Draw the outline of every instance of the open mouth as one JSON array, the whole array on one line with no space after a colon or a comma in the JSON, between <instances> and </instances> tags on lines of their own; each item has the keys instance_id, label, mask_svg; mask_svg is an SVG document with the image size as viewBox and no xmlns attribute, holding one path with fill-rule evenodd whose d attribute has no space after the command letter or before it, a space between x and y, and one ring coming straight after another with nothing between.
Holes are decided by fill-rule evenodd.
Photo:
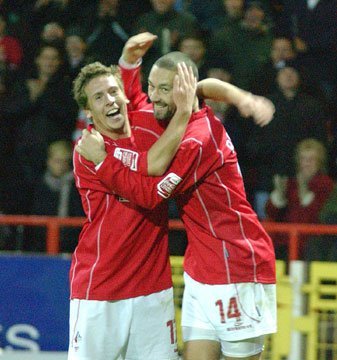
<instances>
[{"instance_id":1,"label":"open mouth","mask_svg":"<svg viewBox=\"0 0 337 360\"><path fill-rule=\"evenodd\" d=\"M113 109L109 111L106 115L107 117L112 118L120 114L120 110L117 108L118 109Z\"/></svg>"}]
</instances>

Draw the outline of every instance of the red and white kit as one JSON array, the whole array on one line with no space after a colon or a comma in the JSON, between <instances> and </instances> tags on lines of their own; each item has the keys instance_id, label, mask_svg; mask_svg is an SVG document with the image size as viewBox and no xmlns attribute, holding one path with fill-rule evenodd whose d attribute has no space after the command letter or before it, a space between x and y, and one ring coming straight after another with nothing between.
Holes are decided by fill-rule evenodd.
<instances>
[{"instance_id":1,"label":"red and white kit","mask_svg":"<svg viewBox=\"0 0 337 360\"><path fill-rule=\"evenodd\" d=\"M81 195L83 207L87 218L79 238L79 242L73 256L70 274L70 284L71 298L91 300L120 300L154 293L170 288L172 284L168 253L167 222L166 218L160 215L166 211L165 203L159 211L150 211L135 205L113 192L98 179L94 164L86 160L74 151L74 171L76 184ZM147 168L146 153L131 150L135 148L134 137L115 140L104 137L107 152L111 157L115 156L118 160L133 169Z\"/></svg>"},{"instance_id":2,"label":"red and white kit","mask_svg":"<svg viewBox=\"0 0 337 360\"><path fill-rule=\"evenodd\" d=\"M145 167L137 168L143 174L123 165L110 153L97 172L97 176L105 185L130 201L147 208L154 208L170 196L175 195L181 208L181 214L188 236L188 246L185 254L184 269L195 281L206 284L227 284L248 282L268 284L275 284L275 258L272 242L260 223L246 198L242 179L234 147L222 124L213 114L210 108L206 107L192 115L181 145L168 171L164 176L156 178L145 176ZM161 134L164 126L154 118L152 105L147 103L147 97L141 90L139 79L139 68L134 69L121 69L127 97L130 99L134 110L131 114L133 129L142 129L150 134ZM141 138L135 137L138 146Z\"/></svg>"},{"instance_id":3,"label":"red and white kit","mask_svg":"<svg viewBox=\"0 0 337 360\"><path fill-rule=\"evenodd\" d=\"M83 206L87 218L80 235L78 245L73 255L70 273L70 327L68 360L77 360L87 358L101 360L109 358L142 359L152 360L165 359L174 360L178 359L175 331L173 293L168 251L167 220L162 214L168 211L165 203L155 211L148 210L132 204L126 199L115 193L97 178L94 164L86 160L74 151L74 171L76 184L81 196ZM135 150L134 137L115 140L103 136L107 153L131 169L146 171L147 165L147 154ZM147 142L148 133L139 128L135 133L143 134L143 146L150 147ZM157 139L155 136L151 143Z\"/></svg>"}]
</instances>

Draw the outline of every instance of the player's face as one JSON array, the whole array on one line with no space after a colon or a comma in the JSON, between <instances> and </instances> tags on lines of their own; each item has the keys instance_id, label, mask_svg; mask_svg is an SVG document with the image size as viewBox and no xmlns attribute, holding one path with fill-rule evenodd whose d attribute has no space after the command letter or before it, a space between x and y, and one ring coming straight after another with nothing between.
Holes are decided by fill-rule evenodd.
<instances>
[{"instance_id":1,"label":"player's face","mask_svg":"<svg viewBox=\"0 0 337 360\"><path fill-rule=\"evenodd\" d=\"M115 137L120 135L124 135L128 128L127 123L128 122L126 105L127 101L125 96L118 83L113 75L101 75L89 81L85 88L85 92L88 98L87 110L86 111L87 116L91 118L95 126L96 130L105 135Z\"/></svg>"},{"instance_id":2,"label":"player's face","mask_svg":"<svg viewBox=\"0 0 337 360\"><path fill-rule=\"evenodd\" d=\"M170 120L173 116L176 110L176 106L173 100L173 83L176 73L177 72L157 67L158 66L154 65L151 70L148 81L148 95L150 99L153 104L154 110L154 115L157 120Z\"/></svg>"}]
</instances>

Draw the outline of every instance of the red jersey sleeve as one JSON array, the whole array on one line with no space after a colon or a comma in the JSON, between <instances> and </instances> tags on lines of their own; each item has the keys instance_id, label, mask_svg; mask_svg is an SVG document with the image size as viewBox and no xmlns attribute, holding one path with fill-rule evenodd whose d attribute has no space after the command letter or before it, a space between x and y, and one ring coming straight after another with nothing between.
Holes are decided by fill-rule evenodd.
<instances>
[{"instance_id":1,"label":"red jersey sleeve","mask_svg":"<svg viewBox=\"0 0 337 360\"><path fill-rule=\"evenodd\" d=\"M128 69L120 65L121 73L124 86L125 93L130 102L128 105L128 110L131 111L142 109L145 107L149 106L147 94L142 91L142 86L140 78L140 73L141 67L139 66L135 68Z\"/></svg>"},{"instance_id":2,"label":"red jersey sleeve","mask_svg":"<svg viewBox=\"0 0 337 360\"><path fill-rule=\"evenodd\" d=\"M81 189L86 190L90 190L99 191L107 193L113 193L110 188L105 186L99 179L96 175L96 171L94 163L88 161L74 150L73 163L74 175L76 183L77 188L81 191Z\"/></svg>"},{"instance_id":3,"label":"red jersey sleeve","mask_svg":"<svg viewBox=\"0 0 337 360\"><path fill-rule=\"evenodd\" d=\"M76 186L81 196L83 208L88 217L89 212L91 212L91 218L95 213L95 209L89 209L89 200L93 198L97 199L107 194L112 195L117 195L112 186L108 186L103 182L100 179L97 175L97 171L95 165L74 151L73 162L74 175ZM147 152L138 153L130 149L118 147L111 147L108 149L108 158L112 158L118 164L123 168L128 169L133 173L139 171L147 172Z\"/></svg>"},{"instance_id":4,"label":"red jersey sleeve","mask_svg":"<svg viewBox=\"0 0 337 360\"><path fill-rule=\"evenodd\" d=\"M200 143L194 139L186 139L181 145L171 165L165 174L160 177L152 177L139 173L133 171L129 168L124 166L112 156L107 157L97 172L97 175L103 184L121 196L138 205L143 207L152 209L175 193L182 193L192 186L197 184L198 180L203 177L208 169L208 167L202 167L200 164L202 153L202 147Z\"/></svg>"}]
</instances>

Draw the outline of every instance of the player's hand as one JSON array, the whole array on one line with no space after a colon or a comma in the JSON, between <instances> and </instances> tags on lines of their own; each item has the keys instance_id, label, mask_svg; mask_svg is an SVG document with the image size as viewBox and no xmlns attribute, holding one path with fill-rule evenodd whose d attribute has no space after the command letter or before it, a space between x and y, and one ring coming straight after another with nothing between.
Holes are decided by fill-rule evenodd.
<instances>
[{"instance_id":1,"label":"player's hand","mask_svg":"<svg viewBox=\"0 0 337 360\"><path fill-rule=\"evenodd\" d=\"M92 129L90 133L86 128L82 132L82 136L75 147L75 151L76 151L87 160L92 162L96 165L102 162L106 158L107 154L105 150L105 146L103 137L99 132L94 129Z\"/></svg>"},{"instance_id":2,"label":"player's hand","mask_svg":"<svg viewBox=\"0 0 337 360\"><path fill-rule=\"evenodd\" d=\"M252 117L255 123L261 127L265 126L270 123L273 118L275 112L275 108L272 102L268 99L264 97L255 95L248 93L244 100L240 102L237 106L240 113L243 117Z\"/></svg>"},{"instance_id":3,"label":"player's hand","mask_svg":"<svg viewBox=\"0 0 337 360\"><path fill-rule=\"evenodd\" d=\"M124 61L130 64L135 64L138 60L142 58L157 38L157 36L149 32L144 32L131 37L130 37L123 47L122 57Z\"/></svg>"},{"instance_id":4,"label":"player's hand","mask_svg":"<svg viewBox=\"0 0 337 360\"><path fill-rule=\"evenodd\" d=\"M177 111L188 112L192 113L192 111L196 96L197 81L195 77L191 66L187 67L187 66L184 62L177 64L178 73L179 74L175 75L173 87L173 100L176 105Z\"/></svg>"}]
</instances>

